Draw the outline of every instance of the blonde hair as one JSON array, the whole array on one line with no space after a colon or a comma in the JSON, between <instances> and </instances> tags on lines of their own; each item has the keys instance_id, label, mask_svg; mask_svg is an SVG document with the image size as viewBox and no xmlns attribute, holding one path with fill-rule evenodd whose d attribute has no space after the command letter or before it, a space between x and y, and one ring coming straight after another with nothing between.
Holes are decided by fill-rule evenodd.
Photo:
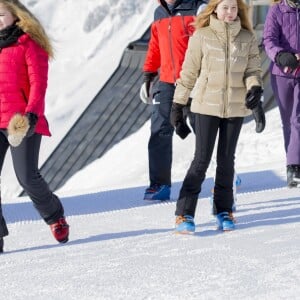
<instances>
[{"instance_id":1,"label":"blonde hair","mask_svg":"<svg viewBox=\"0 0 300 300\"><path fill-rule=\"evenodd\" d=\"M10 11L13 16L17 19L16 24L26 33L47 52L49 57L52 58L54 57L54 51L49 38L40 22L20 1L16 0L0 0L0 4L2 4Z\"/></svg>"},{"instance_id":2,"label":"blonde hair","mask_svg":"<svg viewBox=\"0 0 300 300\"><path fill-rule=\"evenodd\" d=\"M215 11L216 7L224 0L210 0L205 9L197 16L195 21L193 25L194 25L196 29L203 27L209 26L210 19L210 15L214 14L215 15L216 15L214 11ZM238 12L238 16L240 19L242 28L246 29L252 32L253 32L253 30L248 14L249 6L242 0L237 0Z\"/></svg>"}]
</instances>

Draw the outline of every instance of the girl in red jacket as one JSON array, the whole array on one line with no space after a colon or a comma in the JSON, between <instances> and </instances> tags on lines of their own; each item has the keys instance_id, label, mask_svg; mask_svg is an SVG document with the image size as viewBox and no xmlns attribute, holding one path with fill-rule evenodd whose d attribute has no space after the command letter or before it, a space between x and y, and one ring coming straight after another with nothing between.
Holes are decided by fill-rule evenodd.
<instances>
[{"instance_id":1,"label":"girl in red jacket","mask_svg":"<svg viewBox=\"0 0 300 300\"><path fill-rule=\"evenodd\" d=\"M0 0L0 175L7 150L10 148L15 173L20 184L29 196L40 215L49 226L57 242L64 243L68 241L69 227L65 220L63 207L61 201L49 189L48 185L39 173L38 166L39 151L42 135L50 136L48 124L44 114L48 72L48 59L53 57L53 50L50 42L42 26L35 16L22 4L18 1ZM8 235L8 230L3 216L0 200L0 252L3 252L3 237Z\"/></svg>"}]
</instances>

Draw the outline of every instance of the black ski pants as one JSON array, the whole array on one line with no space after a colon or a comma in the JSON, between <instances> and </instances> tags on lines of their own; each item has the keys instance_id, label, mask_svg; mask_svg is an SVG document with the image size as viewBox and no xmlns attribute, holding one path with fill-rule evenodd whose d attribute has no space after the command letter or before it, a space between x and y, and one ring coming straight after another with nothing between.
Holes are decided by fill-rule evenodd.
<instances>
[{"instance_id":1,"label":"black ski pants","mask_svg":"<svg viewBox=\"0 0 300 300\"><path fill-rule=\"evenodd\" d=\"M14 170L19 183L28 195L32 201L34 206L47 224L55 223L58 219L64 215L64 210L61 202L58 198L49 188L47 183L45 182L38 169L38 162L41 139L41 135L35 134L29 138L25 138L18 147L11 147L8 142L6 131L0 129L0 176L2 170L3 164L7 150L10 147ZM8 234L6 223L2 213L1 202L0 200L0 238Z\"/></svg>"},{"instance_id":2,"label":"black ski pants","mask_svg":"<svg viewBox=\"0 0 300 300\"><path fill-rule=\"evenodd\" d=\"M152 107L151 124L151 135L148 144L149 173L150 185L158 184L163 185L171 185L172 150L172 142L174 129L170 122L170 115L174 92L175 90L175 85L170 83L163 82L159 82L158 86L158 90L155 95Z\"/></svg>"},{"instance_id":3,"label":"black ski pants","mask_svg":"<svg viewBox=\"0 0 300 300\"><path fill-rule=\"evenodd\" d=\"M235 152L239 136L243 121L243 117L227 118L221 118L213 116L199 114L195 114L195 123L196 145L194 158L188 171L184 179L177 202L175 215L190 215L194 217L198 198L202 184L205 178L207 169L211 160L212 155L215 143L218 135L217 158L217 163L215 179L214 194L214 200L217 214L224 211L231 212L233 203L233 188L234 168Z\"/></svg>"}]
</instances>

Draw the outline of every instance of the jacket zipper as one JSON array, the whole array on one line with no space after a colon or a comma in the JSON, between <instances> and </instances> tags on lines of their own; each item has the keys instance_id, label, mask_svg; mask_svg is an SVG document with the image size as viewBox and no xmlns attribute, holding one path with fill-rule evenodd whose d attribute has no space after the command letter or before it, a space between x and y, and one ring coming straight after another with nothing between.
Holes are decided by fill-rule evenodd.
<instances>
[{"instance_id":1,"label":"jacket zipper","mask_svg":"<svg viewBox=\"0 0 300 300\"><path fill-rule=\"evenodd\" d=\"M225 65L225 85L224 102L224 117L227 117L228 103L228 76L230 60L229 61L230 57L229 52L230 52L229 41L229 32L227 24L226 24L225 28L226 32L226 41Z\"/></svg>"},{"instance_id":2,"label":"jacket zipper","mask_svg":"<svg viewBox=\"0 0 300 300\"><path fill-rule=\"evenodd\" d=\"M170 16L169 19L168 31L169 37L169 43L171 59L172 64L173 68L173 72L174 84L176 84L176 69L174 57L172 41L172 27L171 29L172 16Z\"/></svg>"},{"instance_id":3,"label":"jacket zipper","mask_svg":"<svg viewBox=\"0 0 300 300\"><path fill-rule=\"evenodd\" d=\"M297 49L299 49L300 47L299 30L299 26L296 26L297 43ZM297 20L296 24L299 24L299 13L300 11L298 7L296 9L296 20Z\"/></svg>"}]
</instances>

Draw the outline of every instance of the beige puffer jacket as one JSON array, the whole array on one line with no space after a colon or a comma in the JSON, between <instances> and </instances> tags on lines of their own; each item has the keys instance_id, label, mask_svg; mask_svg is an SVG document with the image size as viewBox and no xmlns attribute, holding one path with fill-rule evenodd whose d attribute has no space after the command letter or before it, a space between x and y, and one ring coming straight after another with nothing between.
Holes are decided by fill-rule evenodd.
<instances>
[{"instance_id":1,"label":"beige puffer jacket","mask_svg":"<svg viewBox=\"0 0 300 300\"><path fill-rule=\"evenodd\" d=\"M241 28L240 19L230 24L219 20L212 14L209 26L198 29L190 39L188 47L180 76L178 80L174 96L174 102L185 105L193 89L193 100L191 106L192 112L216 116L223 118L238 117L244 117L252 112L245 107L245 94L253 85L262 86L261 73L261 67L259 51L255 35L249 31Z\"/></svg>"}]
</instances>

